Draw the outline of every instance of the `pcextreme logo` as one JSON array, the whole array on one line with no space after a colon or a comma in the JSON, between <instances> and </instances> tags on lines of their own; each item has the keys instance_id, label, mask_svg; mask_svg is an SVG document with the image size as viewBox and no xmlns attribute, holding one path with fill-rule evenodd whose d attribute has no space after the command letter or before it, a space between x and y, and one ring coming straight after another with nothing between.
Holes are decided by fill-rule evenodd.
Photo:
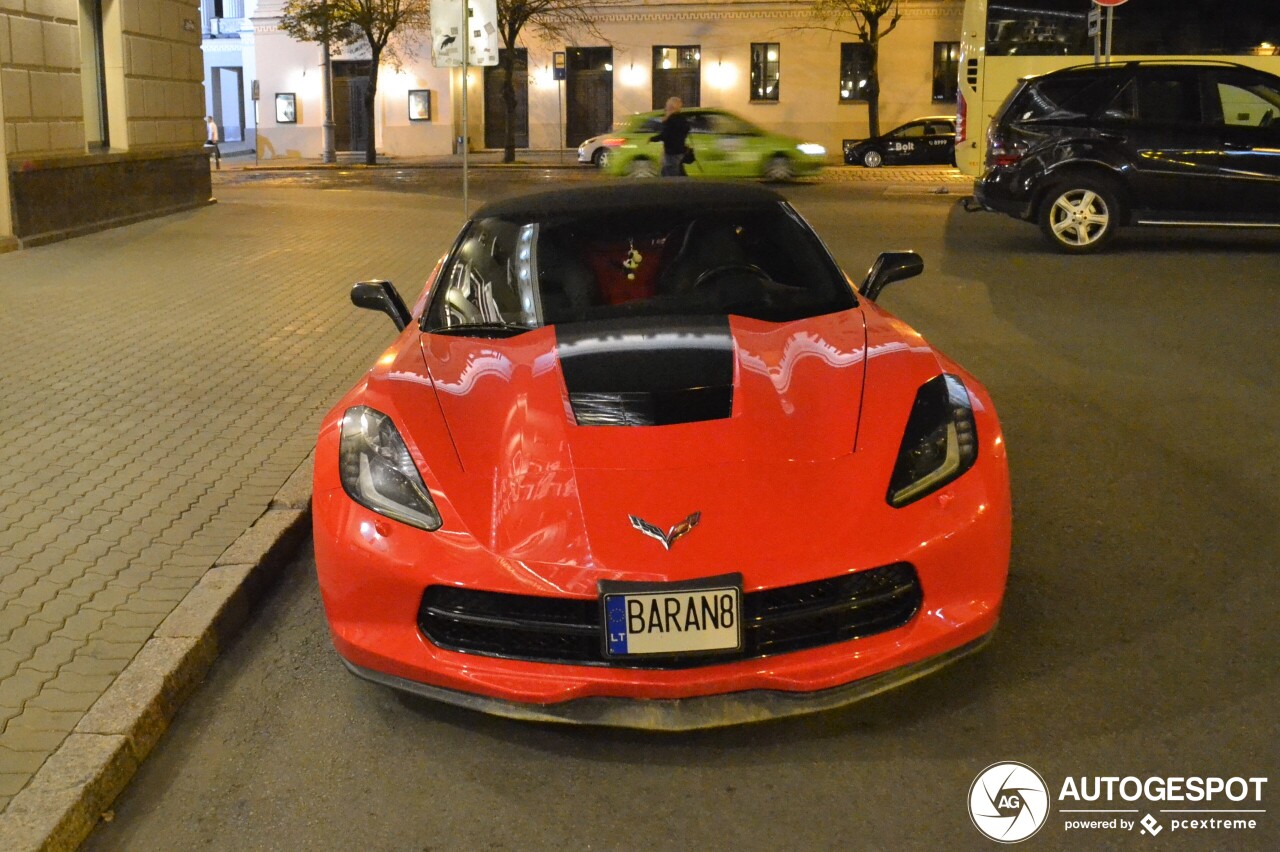
<instances>
[{"instance_id":1,"label":"pcextreme logo","mask_svg":"<svg viewBox=\"0 0 1280 852\"><path fill-rule=\"evenodd\" d=\"M1171 776L1080 776L1066 776L1057 795L1057 810L1065 832L1117 832L1153 838L1167 829L1172 834L1189 832L1213 834L1218 840L1256 830L1267 812L1262 803L1267 777ZM1008 760L988 766L972 781L967 802L972 823L984 836L1001 843L1016 843L1034 836L1049 819L1052 801L1043 777L1028 765Z\"/></svg>"},{"instance_id":2,"label":"pcextreme logo","mask_svg":"<svg viewBox=\"0 0 1280 852\"><path fill-rule=\"evenodd\" d=\"M976 777L969 791L969 813L975 827L988 838L1003 843L1016 843L1031 837L1042 827L1049 815L1049 797L1047 787L1040 774L1027 765L1016 762L1001 762L990 765Z\"/></svg>"}]
</instances>

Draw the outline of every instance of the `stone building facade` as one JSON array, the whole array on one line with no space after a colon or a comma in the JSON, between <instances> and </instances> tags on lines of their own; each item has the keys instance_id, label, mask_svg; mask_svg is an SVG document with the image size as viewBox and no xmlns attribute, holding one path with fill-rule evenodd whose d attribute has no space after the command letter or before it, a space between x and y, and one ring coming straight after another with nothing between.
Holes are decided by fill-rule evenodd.
<instances>
[{"instance_id":1,"label":"stone building facade","mask_svg":"<svg viewBox=\"0 0 1280 852\"><path fill-rule=\"evenodd\" d=\"M521 105L517 146L543 150L575 147L583 138L603 132L630 113L649 110L674 87L684 92L686 103L727 108L762 126L823 144L835 156L842 140L867 134L867 105L849 83L860 53L854 36L813 29L812 3L787 0L619 0L599 5L596 19L602 38L582 35L576 44L546 44L528 32L521 48L525 73L517 90ZM954 78L963 11L961 0L901 0L902 21L882 42L879 62L881 131L920 115L954 113L954 85L940 92L938 79ZM294 42L277 28L281 0L260 0L254 20L257 73L260 79L259 154L262 158L320 156L323 112L319 46ZM428 36L402 50L406 60L399 69L385 65L379 75L373 132L378 151L395 157L457 153L462 121L462 71L433 68ZM358 115L358 96L369 74L358 52L338 57L334 65L335 114L340 150L361 150L362 116ZM468 76L469 133L472 149L496 148L501 140L495 70L472 67ZM553 64L558 51L567 55L565 80L557 79ZM430 118L424 118L422 107L429 102Z\"/></svg>"},{"instance_id":2,"label":"stone building facade","mask_svg":"<svg viewBox=\"0 0 1280 852\"><path fill-rule=\"evenodd\" d=\"M210 180L203 144L205 137L199 0L0 0L0 161L8 166L0 171L0 243L7 247L36 244L209 202Z\"/></svg>"}]
</instances>

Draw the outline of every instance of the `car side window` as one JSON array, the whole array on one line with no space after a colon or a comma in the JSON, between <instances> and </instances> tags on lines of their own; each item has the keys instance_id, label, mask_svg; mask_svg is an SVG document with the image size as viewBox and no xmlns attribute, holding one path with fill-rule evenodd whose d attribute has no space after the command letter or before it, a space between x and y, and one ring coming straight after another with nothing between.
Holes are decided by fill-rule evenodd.
<instances>
[{"instance_id":1,"label":"car side window","mask_svg":"<svg viewBox=\"0 0 1280 852\"><path fill-rule=\"evenodd\" d=\"M753 135L754 129L745 122L727 114L712 113L702 116L706 119L709 132L726 135Z\"/></svg>"},{"instance_id":2,"label":"car side window","mask_svg":"<svg viewBox=\"0 0 1280 852\"><path fill-rule=\"evenodd\" d=\"M1169 76L1152 74L1139 76L1136 80L1136 116L1141 121L1160 124L1198 124L1203 122L1200 81L1196 76L1187 75Z\"/></svg>"},{"instance_id":3,"label":"car side window","mask_svg":"<svg viewBox=\"0 0 1280 852\"><path fill-rule=\"evenodd\" d=\"M707 115L703 113L688 115L688 118L691 133L700 134L707 134L714 131L709 124Z\"/></svg>"},{"instance_id":4,"label":"car side window","mask_svg":"<svg viewBox=\"0 0 1280 852\"><path fill-rule=\"evenodd\" d=\"M895 138L922 138L925 134L925 126L921 124L910 124L898 129L891 134Z\"/></svg>"},{"instance_id":5,"label":"car side window","mask_svg":"<svg viewBox=\"0 0 1280 852\"><path fill-rule=\"evenodd\" d=\"M1265 80L1232 79L1218 81L1215 90L1221 108L1222 124L1229 126L1270 127L1280 115L1280 87L1269 85Z\"/></svg>"}]
</instances>

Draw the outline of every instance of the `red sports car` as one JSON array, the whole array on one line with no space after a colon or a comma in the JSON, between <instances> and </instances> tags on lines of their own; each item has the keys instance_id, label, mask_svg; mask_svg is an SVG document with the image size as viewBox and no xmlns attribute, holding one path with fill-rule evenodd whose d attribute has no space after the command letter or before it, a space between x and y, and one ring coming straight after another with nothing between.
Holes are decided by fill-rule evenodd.
<instances>
[{"instance_id":1,"label":"red sports car","mask_svg":"<svg viewBox=\"0 0 1280 852\"><path fill-rule=\"evenodd\" d=\"M978 381L873 302L881 287L924 268L911 252L883 253L859 287L844 275L813 230L781 196L760 187L655 183L549 192L486 205L469 220L411 311L387 281L356 284L353 302L389 313L401 333L376 364L324 419L315 457L314 532L319 581L335 647L351 671L370 680L464 706L523 718L664 729L711 727L835 707L913 679L982 646L997 624L1009 560L1011 515L1005 447L991 399Z\"/></svg>"}]
</instances>

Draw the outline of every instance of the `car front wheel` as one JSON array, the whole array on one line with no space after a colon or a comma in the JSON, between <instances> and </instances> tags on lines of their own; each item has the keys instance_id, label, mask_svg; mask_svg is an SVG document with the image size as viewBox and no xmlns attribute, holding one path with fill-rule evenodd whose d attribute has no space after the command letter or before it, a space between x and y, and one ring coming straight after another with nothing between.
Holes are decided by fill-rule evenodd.
<instances>
[{"instance_id":1,"label":"car front wheel","mask_svg":"<svg viewBox=\"0 0 1280 852\"><path fill-rule=\"evenodd\" d=\"M607 167L609 156L609 148L602 146L595 151L592 157L592 161L594 165L601 169Z\"/></svg>"},{"instance_id":2,"label":"car front wheel","mask_svg":"<svg viewBox=\"0 0 1280 852\"><path fill-rule=\"evenodd\" d=\"M879 168L883 163L883 156L878 150L870 149L863 154L862 161L863 165L868 168Z\"/></svg>"},{"instance_id":3,"label":"car front wheel","mask_svg":"<svg viewBox=\"0 0 1280 852\"><path fill-rule=\"evenodd\" d=\"M657 176L658 172L653 161L646 158L637 158L630 163L627 169L627 176L634 178L652 178Z\"/></svg>"},{"instance_id":4,"label":"car front wheel","mask_svg":"<svg viewBox=\"0 0 1280 852\"><path fill-rule=\"evenodd\" d=\"M1114 187L1100 180L1079 179L1050 188L1040 208L1039 223L1044 234L1059 250L1070 253L1086 253L1099 250L1111 240L1119 224L1120 212L1117 193Z\"/></svg>"},{"instance_id":5,"label":"car front wheel","mask_svg":"<svg viewBox=\"0 0 1280 852\"><path fill-rule=\"evenodd\" d=\"M795 175L790 160L786 156L780 155L776 155L769 160L766 165L763 173L765 178L771 181L784 181L789 180Z\"/></svg>"}]
</instances>

